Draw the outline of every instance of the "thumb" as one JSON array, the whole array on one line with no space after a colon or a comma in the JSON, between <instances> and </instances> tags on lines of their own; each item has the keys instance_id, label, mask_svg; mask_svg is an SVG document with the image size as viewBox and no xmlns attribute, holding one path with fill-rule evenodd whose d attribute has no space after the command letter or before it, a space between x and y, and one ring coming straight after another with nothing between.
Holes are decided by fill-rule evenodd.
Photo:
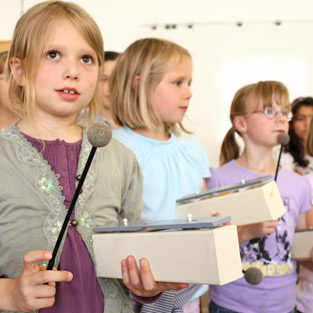
<instances>
[{"instance_id":1,"label":"thumb","mask_svg":"<svg viewBox=\"0 0 313 313\"><path fill-rule=\"evenodd\" d=\"M38 268L37 262L42 261L47 261L51 259L53 257L52 256L51 252L42 250L36 250L27 253L24 255L23 260L24 263L23 272L27 274L28 273L38 272L39 270L39 266Z\"/></svg>"}]
</instances>

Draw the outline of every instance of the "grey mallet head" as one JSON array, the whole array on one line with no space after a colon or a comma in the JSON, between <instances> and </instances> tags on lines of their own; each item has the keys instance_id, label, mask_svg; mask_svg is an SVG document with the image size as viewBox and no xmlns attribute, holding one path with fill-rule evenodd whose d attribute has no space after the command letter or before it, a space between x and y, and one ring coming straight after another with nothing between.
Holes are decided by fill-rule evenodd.
<instances>
[{"instance_id":1,"label":"grey mallet head","mask_svg":"<svg viewBox=\"0 0 313 313\"><path fill-rule=\"evenodd\" d=\"M106 146L111 140L112 136L112 131L110 127L107 123L101 122L96 122L89 127L87 131L87 136L88 140L93 147L97 147L97 148Z\"/></svg>"},{"instance_id":2,"label":"grey mallet head","mask_svg":"<svg viewBox=\"0 0 313 313\"><path fill-rule=\"evenodd\" d=\"M282 145L286 145L288 144L290 139L289 135L285 133L281 133L280 135L279 133L278 139L278 143Z\"/></svg>"},{"instance_id":3,"label":"grey mallet head","mask_svg":"<svg viewBox=\"0 0 313 313\"><path fill-rule=\"evenodd\" d=\"M263 279L263 275L260 269L252 266L253 267L249 267L245 272L244 270L244 275L245 279L249 284L253 285L257 285L261 283Z\"/></svg>"}]
</instances>

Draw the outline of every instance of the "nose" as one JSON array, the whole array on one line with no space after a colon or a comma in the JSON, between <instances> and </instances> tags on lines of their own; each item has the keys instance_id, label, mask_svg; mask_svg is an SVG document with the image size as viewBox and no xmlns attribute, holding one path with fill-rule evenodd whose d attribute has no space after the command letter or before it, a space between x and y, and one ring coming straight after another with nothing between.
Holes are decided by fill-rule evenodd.
<instances>
[{"instance_id":1,"label":"nose","mask_svg":"<svg viewBox=\"0 0 313 313\"><path fill-rule=\"evenodd\" d=\"M283 112L281 111L277 111L276 114L276 119L280 122L287 122L287 117L281 113Z\"/></svg>"},{"instance_id":2,"label":"nose","mask_svg":"<svg viewBox=\"0 0 313 313\"><path fill-rule=\"evenodd\" d=\"M79 66L75 60L68 60L66 63L65 69L64 71L64 75L63 75L65 79L76 80L79 78L79 70L78 68Z\"/></svg>"},{"instance_id":3,"label":"nose","mask_svg":"<svg viewBox=\"0 0 313 313\"><path fill-rule=\"evenodd\" d=\"M186 99L190 99L192 96L192 94L190 86L188 85L186 88L185 93L185 97Z\"/></svg>"}]
</instances>

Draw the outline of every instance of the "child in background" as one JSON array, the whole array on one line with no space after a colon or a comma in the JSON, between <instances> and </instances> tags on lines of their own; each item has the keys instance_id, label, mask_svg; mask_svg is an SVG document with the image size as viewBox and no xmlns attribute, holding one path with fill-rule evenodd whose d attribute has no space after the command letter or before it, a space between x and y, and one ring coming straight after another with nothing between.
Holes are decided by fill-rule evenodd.
<instances>
[{"instance_id":1,"label":"child in background","mask_svg":"<svg viewBox=\"0 0 313 313\"><path fill-rule=\"evenodd\" d=\"M277 179L277 184L287 212L279 220L238 227L238 232L243 268L246 269L251 266L260 268L264 276L263 281L258 285L249 285L243 278L222 286L210 286L210 313L225 312L260 313L282 313L293 312L295 305L295 294L297 277L296 268L296 263L291 257L291 249L292 241L299 215L310 210L312 197L310 185L307 179L281 166ZM288 133L288 122L292 117L287 89L282 83L273 81L267 81L245 86L238 90L233 99L230 111L230 118L232 126L226 135L222 144L220 160L222 167L212 171L212 176L207 182L207 188L213 188L267 175L275 175L277 164L272 155L272 148L278 144L278 134ZM242 137L244 144L244 150L240 155L235 133Z\"/></svg>"},{"instance_id":2,"label":"child in background","mask_svg":"<svg viewBox=\"0 0 313 313\"><path fill-rule=\"evenodd\" d=\"M119 56L119 53L112 51L106 51L104 54L104 64L100 67L99 84L98 89L99 87L99 92L101 107L100 112L95 121L104 121L108 123L111 127L113 129L117 128L118 126L114 121L111 114L110 96L109 89L109 78L115 65L117 57Z\"/></svg>"},{"instance_id":3,"label":"child in background","mask_svg":"<svg viewBox=\"0 0 313 313\"><path fill-rule=\"evenodd\" d=\"M313 115L313 97L302 97L294 100L291 105L293 116L292 120L289 123L289 133L290 140L288 144L284 149L284 152L281 157L281 165L298 173L302 175L306 175L313 171L313 157L307 153L305 144L311 119Z\"/></svg>"},{"instance_id":4,"label":"child in background","mask_svg":"<svg viewBox=\"0 0 313 313\"><path fill-rule=\"evenodd\" d=\"M302 313L311 313L313 306L313 269L312 262L300 263L299 281L297 287L297 312ZM309 156L313 157L313 120L312 118L308 130L308 134L306 142L306 151ZM308 215L308 220L305 226L307 228L313 228L313 214ZM310 182L313 193L313 171L306 175ZM312 256L313 259L313 253Z\"/></svg>"},{"instance_id":5,"label":"child in background","mask_svg":"<svg viewBox=\"0 0 313 313\"><path fill-rule=\"evenodd\" d=\"M177 218L175 211L176 200L186 195L198 192L205 188L204 178L209 177L209 167L205 149L193 138L181 135L182 132L189 133L181 123L188 109L191 96L190 86L192 78L192 62L190 54L182 47L172 42L151 38L136 41L130 45L118 59L109 81L113 118L120 127L113 132L113 136L124 144L135 153L144 177L143 198L144 206L141 217L145 221L164 220ZM199 312L199 297L190 302L191 298L201 286L192 285L189 289L177 294L163 293L158 301L150 305L143 305L141 312L171 312L181 308L183 312ZM207 291L207 286L203 289Z\"/></svg>"},{"instance_id":6,"label":"child in background","mask_svg":"<svg viewBox=\"0 0 313 313\"><path fill-rule=\"evenodd\" d=\"M5 72L4 71L7 58L8 54L8 51L2 51L4 52L0 52L0 129L4 128L15 122L17 118L15 114L9 110L8 105L8 101L7 97L8 91L8 78Z\"/></svg>"},{"instance_id":7,"label":"child in background","mask_svg":"<svg viewBox=\"0 0 313 313\"><path fill-rule=\"evenodd\" d=\"M10 76L9 99L21 118L19 122L0 131L0 277L0 309L6 311L33 311L43 308L40 312L85 313L123 313L132 312L128 288L139 299L145 302L155 300L150 298L145 300L138 297L153 297L170 288L178 290L187 284L155 283L146 259L140 260L140 273L133 256L121 261L124 286L120 280L96 278L92 241L92 228L112 222L118 222L125 218L131 221L138 221L140 217L142 182L140 170L134 155L117 141L113 140L104 148L98 149L72 216L70 226L54 265L61 271L41 271L36 262L49 260L59 232L79 179L91 149L85 131L77 123L78 113L88 105L90 116L98 110L94 95L98 80L99 67L103 62L103 44L100 30L92 18L80 7L72 3L57 1L45 1L31 8L21 17L16 26L9 55ZM61 281L56 285L43 283Z\"/></svg>"}]
</instances>

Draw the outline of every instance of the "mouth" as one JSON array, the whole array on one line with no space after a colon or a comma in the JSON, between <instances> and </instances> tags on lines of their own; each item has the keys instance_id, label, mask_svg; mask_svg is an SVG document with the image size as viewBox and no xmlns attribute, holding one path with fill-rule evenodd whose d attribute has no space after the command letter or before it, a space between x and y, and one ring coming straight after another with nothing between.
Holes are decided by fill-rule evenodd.
<instances>
[{"instance_id":1,"label":"mouth","mask_svg":"<svg viewBox=\"0 0 313 313\"><path fill-rule=\"evenodd\" d=\"M188 107L189 106L182 106L180 107L179 108L179 109L185 112L187 111Z\"/></svg>"},{"instance_id":2,"label":"mouth","mask_svg":"<svg viewBox=\"0 0 313 313\"><path fill-rule=\"evenodd\" d=\"M73 88L63 88L65 89L61 89L57 90L57 92L61 92L66 94L73 95L77 94L77 95L79 94L77 90Z\"/></svg>"}]
</instances>

